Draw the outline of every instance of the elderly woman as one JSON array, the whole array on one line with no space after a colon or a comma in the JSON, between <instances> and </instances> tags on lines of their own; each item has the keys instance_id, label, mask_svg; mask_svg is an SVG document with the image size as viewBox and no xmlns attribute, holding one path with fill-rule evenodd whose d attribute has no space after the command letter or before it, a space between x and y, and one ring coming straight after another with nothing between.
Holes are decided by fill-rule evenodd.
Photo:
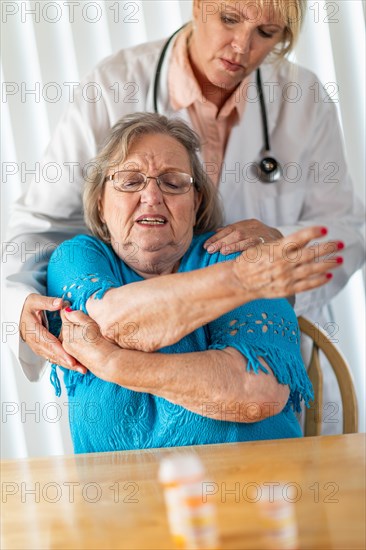
<instances>
[{"instance_id":1,"label":"elderly woman","mask_svg":"<svg viewBox=\"0 0 366 550\"><path fill-rule=\"evenodd\" d=\"M162 114L181 117L200 135L203 145L201 159L222 195L225 227L212 235L207 245L209 254L219 249L223 252L243 250L253 243L274 241L304 227L326 224L331 238L345 241L344 262L329 285L296 296L297 312L322 322L319 310L346 284L353 272L363 264L364 250L361 228L364 220L364 211L354 193L347 169L335 107L315 75L287 61L285 54L293 49L309 3L304 0L193 0L192 21L174 37L165 53L157 89L157 109ZM7 240L13 249L3 266L8 273L5 300L8 304L7 321L19 326L24 342L16 333L7 336L29 379L37 380L44 367L44 358L52 356L58 364L74 366L74 358L66 353L59 341L51 336L42 322L44 310L60 309L61 301L45 295L44 265L48 262L48 253L66 239L87 231L82 212L82 189L85 163L98 154L100 145L114 124L123 117L136 111L154 111L154 81L165 40L118 51L97 65L81 84L54 134L40 165L40 181L35 179L16 204ZM266 146L257 83L258 70L260 72L268 123L269 144L273 155L283 169L282 177L275 184L265 185L251 169L262 159ZM91 102L83 91L90 83L97 83L101 90L100 101ZM50 165L62 167L62 180L51 183L45 176ZM24 256L23 250L38 250L40 246L44 253Z\"/></svg>"},{"instance_id":2,"label":"elderly woman","mask_svg":"<svg viewBox=\"0 0 366 550\"><path fill-rule=\"evenodd\" d=\"M293 411L300 409L300 400L310 401L312 390L300 357L298 328L294 312L287 299L272 299L323 284L329 279L328 271L336 262L318 261L338 243L309 248L305 244L326 232L320 227L307 229L270 246L254 247L250 252L223 257L220 253L208 254L203 245L219 221L217 198L197 158L198 138L183 122L152 114L135 114L127 117L115 125L95 163L95 174L86 184L84 199L86 221L94 236L81 235L63 243L53 254L48 267L48 293L69 301L71 306L61 313L63 347L79 361L78 371L64 369L64 379L70 402L70 422L75 452L90 452L239 441L300 436L301 432ZM168 298L177 313L175 326L159 317L159 304ZM124 308L126 322L123 326L112 323L117 308L119 319ZM51 330L56 334L60 329L60 319L51 315ZM53 364L52 382L60 393L58 377ZM88 421L86 412L92 408L93 423ZM158 348L160 352L145 351Z\"/></svg>"}]
</instances>

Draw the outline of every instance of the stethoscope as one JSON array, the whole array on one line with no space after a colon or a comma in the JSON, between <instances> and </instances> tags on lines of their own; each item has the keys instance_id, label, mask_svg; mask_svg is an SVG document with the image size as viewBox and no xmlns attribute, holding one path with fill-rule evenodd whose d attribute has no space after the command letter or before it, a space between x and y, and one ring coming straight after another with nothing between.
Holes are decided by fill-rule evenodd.
<instances>
[{"instance_id":1,"label":"stethoscope","mask_svg":"<svg viewBox=\"0 0 366 550\"><path fill-rule=\"evenodd\" d=\"M266 109L264 98L260 69L258 68L256 72L256 80L260 102L262 123L265 146L262 152L260 160L255 163L256 174L262 183L272 183L276 182L281 178L282 170L280 163L276 160L271 152ZM154 80L153 91L153 100L154 112L158 114L157 98L161 72L162 65L164 61L167 50L172 40L186 25L185 24L169 37L163 47L158 61Z\"/></svg>"}]
</instances>

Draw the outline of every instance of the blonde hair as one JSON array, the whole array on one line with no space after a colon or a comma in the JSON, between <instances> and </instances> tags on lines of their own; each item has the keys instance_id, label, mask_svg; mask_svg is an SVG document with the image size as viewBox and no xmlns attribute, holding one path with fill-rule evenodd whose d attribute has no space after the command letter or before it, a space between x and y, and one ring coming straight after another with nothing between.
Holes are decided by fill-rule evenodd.
<instances>
[{"instance_id":1,"label":"blonde hair","mask_svg":"<svg viewBox=\"0 0 366 550\"><path fill-rule=\"evenodd\" d=\"M85 181L83 199L85 221L92 234L106 242L110 241L109 229L102 219L99 205L103 194L106 175L112 165L124 162L134 141L142 136L150 134L164 134L176 139L186 150L190 160L192 173L195 183L195 191L201 195L201 202L196 216L195 235L211 231L222 225L222 209L219 202L218 194L210 179L203 169L198 156L200 148L200 141L198 135L184 122L177 118L168 119L167 117L153 113L133 113L124 117L112 127L99 154L94 159L91 164L92 168Z\"/></svg>"},{"instance_id":2,"label":"blonde hair","mask_svg":"<svg viewBox=\"0 0 366 550\"><path fill-rule=\"evenodd\" d=\"M278 47L276 47L273 53L279 57L282 58L293 49L299 37L302 25L305 17L306 9L306 0L259 0L261 5L266 4L272 6L275 12L285 25L283 37Z\"/></svg>"}]
</instances>

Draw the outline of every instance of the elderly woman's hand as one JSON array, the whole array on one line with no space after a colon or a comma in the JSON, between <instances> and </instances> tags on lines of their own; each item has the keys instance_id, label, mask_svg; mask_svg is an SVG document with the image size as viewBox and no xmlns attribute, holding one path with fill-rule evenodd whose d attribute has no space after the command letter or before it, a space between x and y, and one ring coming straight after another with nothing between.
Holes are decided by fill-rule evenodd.
<instances>
[{"instance_id":1,"label":"elderly woman's hand","mask_svg":"<svg viewBox=\"0 0 366 550\"><path fill-rule=\"evenodd\" d=\"M244 251L251 247L264 242L270 242L279 240L283 235L275 228L270 227L255 219L250 219L234 223L218 229L216 233L205 242L204 247L208 253L213 253L219 251L224 255L230 254L235 252Z\"/></svg>"},{"instance_id":2,"label":"elderly woman's hand","mask_svg":"<svg viewBox=\"0 0 366 550\"><path fill-rule=\"evenodd\" d=\"M61 309L62 328L59 338L62 343L63 348L67 353L76 358L79 363L77 367L66 367L72 370L76 370L83 374L92 367L94 372L97 367L105 364L106 357L118 347L114 344L106 340L101 334L98 324L89 317L80 311L73 311L69 308Z\"/></svg>"},{"instance_id":3,"label":"elderly woman's hand","mask_svg":"<svg viewBox=\"0 0 366 550\"><path fill-rule=\"evenodd\" d=\"M62 325L61 337L64 349L75 357L84 366L76 369L72 369L84 374L89 370L97 377L105 381L123 385L128 380L135 379L136 370L138 366L136 351L125 350L104 338L97 323L81 311L66 308L61 311ZM132 383L127 386L132 390L139 391ZM129 371L129 375L125 380L122 376L125 371ZM145 352L142 356L146 357Z\"/></svg>"},{"instance_id":4,"label":"elderly woman's hand","mask_svg":"<svg viewBox=\"0 0 366 550\"><path fill-rule=\"evenodd\" d=\"M326 228L318 226L305 228L275 242L262 243L242 253L234 264L234 271L244 291L251 291L252 299L259 298L273 298L289 296L321 286L328 282L334 276L329 271L342 265L344 258L333 256L336 252L344 248L344 243L337 241L330 241L323 243L316 242L308 247L309 243L315 239L324 237L327 232Z\"/></svg>"}]
</instances>

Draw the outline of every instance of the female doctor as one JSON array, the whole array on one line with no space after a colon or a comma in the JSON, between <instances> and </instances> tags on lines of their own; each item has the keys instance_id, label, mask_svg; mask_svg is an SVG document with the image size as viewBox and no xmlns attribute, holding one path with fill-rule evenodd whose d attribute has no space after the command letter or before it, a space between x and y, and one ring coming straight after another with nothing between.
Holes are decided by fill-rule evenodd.
<instances>
[{"instance_id":1,"label":"female doctor","mask_svg":"<svg viewBox=\"0 0 366 550\"><path fill-rule=\"evenodd\" d=\"M8 339L29 380L39 379L46 357L61 365L75 367L75 363L44 325L44 311L61 309L62 302L45 296L45 276L49 255L60 242L86 230L83 219L81 197L83 179L87 177L89 160L94 157L110 128L125 114L138 111L156 111L171 117L181 117L197 131L203 142L202 163L222 195L225 224L205 245L208 251L220 250L227 253L261 243L268 244L305 226L326 224L331 239L345 242L344 263L328 285L296 296L296 312L319 320L319 309L325 306L362 264L362 209L355 198L346 165L335 107L325 92L315 97L314 86L322 90L316 77L308 71L292 64L283 56L291 50L299 33L306 2L302 0L194 0L192 22L182 29L170 40L142 45L116 53L104 60L88 75L59 123L41 164L57 163L62 170L62 181L52 182L43 179L33 182L15 206L7 239L19 253L8 257L5 266L8 273L6 298L8 305L7 320L20 327L21 339L16 333ZM93 103L82 93L87 82L97 82L101 91L99 100ZM126 93L125 97L116 98L116 83ZM169 327L169 312L165 311L161 316ZM34 254L21 254L25 250L36 250Z\"/></svg>"}]
</instances>

